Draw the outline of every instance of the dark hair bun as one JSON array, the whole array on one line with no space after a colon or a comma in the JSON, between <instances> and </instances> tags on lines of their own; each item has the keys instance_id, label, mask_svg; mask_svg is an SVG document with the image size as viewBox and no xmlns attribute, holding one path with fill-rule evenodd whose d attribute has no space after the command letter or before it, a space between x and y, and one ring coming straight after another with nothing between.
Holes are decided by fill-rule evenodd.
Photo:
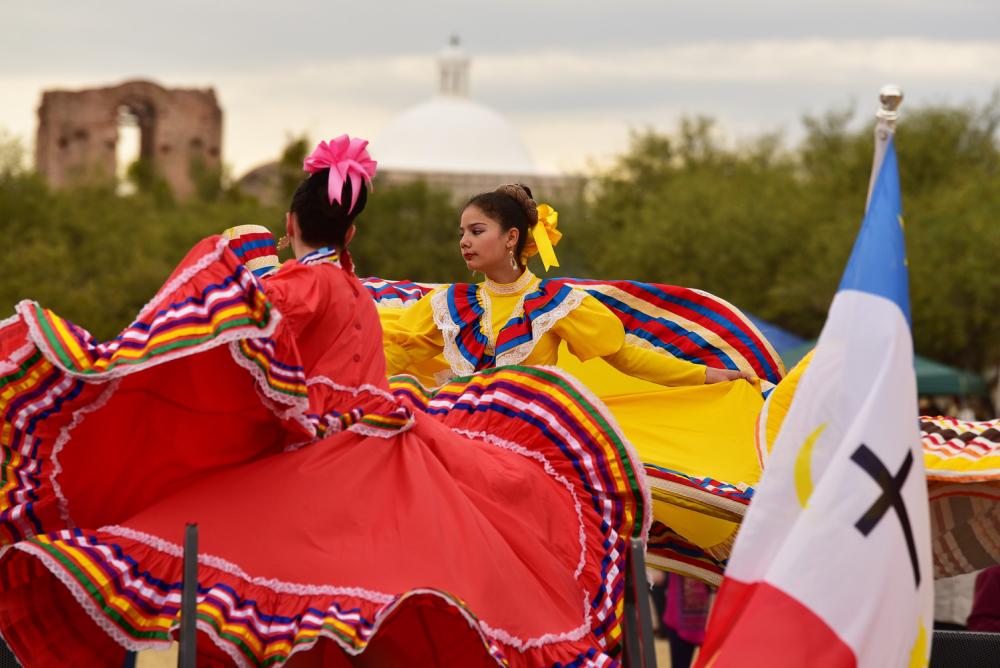
<instances>
[{"instance_id":1,"label":"dark hair bun","mask_svg":"<svg viewBox=\"0 0 1000 668\"><path fill-rule=\"evenodd\" d=\"M348 213L353 194L352 185L356 179L347 179L344 184L339 202L330 203L328 191L329 169L323 169L312 174L303 181L294 193L289 211L295 214L305 243L315 247L328 246L343 247L347 232L356 217L365 207L367 200L367 188L363 182L358 183L359 191L357 201L353 209Z\"/></svg>"},{"instance_id":2,"label":"dark hair bun","mask_svg":"<svg viewBox=\"0 0 1000 668\"><path fill-rule=\"evenodd\" d=\"M526 186L522 184L505 184L496 188L495 192L504 194L514 199L523 210L527 218L528 225L532 226L537 223L537 205L532 196L531 190Z\"/></svg>"}]
</instances>

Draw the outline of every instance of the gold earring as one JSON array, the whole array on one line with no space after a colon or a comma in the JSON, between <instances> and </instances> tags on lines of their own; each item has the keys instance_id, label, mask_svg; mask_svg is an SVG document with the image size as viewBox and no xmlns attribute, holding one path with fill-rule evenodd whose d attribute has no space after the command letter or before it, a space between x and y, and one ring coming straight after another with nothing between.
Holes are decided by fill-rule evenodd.
<instances>
[{"instance_id":1,"label":"gold earring","mask_svg":"<svg viewBox=\"0 0 1000 668\"><path fill-rule=\"evenodd\" d=\"M277 250L283 250L289 247L290 243L290 237L286 234L279 238L276 244Z\"/></svg>"},{"instance_id":2,"label":"gold earring","mask_svg":"<svg viewBox=\"0 0 1000 668\"><path fill-rule=\"evenodd\" d=\"M519 267L517 262L515 260L513 250L509 249L508 248L508 252L512 269L516 271Z\"/></svg>"}]
</instances>

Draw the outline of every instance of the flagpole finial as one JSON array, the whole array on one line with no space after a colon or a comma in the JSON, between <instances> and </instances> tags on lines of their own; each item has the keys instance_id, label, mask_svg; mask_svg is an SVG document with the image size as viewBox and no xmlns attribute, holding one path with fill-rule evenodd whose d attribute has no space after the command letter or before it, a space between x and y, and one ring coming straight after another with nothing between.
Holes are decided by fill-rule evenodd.
<instances>
[{"instance_id":1,"label":"flagpole finial","mask_svg":"<svg viewBox=\"0 0 1000 668\"><path fill-rule=\"evenodd\" d=\"M892 129L898 117L898 109L903 99L903 93L900 87L896 85L889 84L882 87L879 92L880 109L876 112L876 117L880 124L884 123Z\"/></svg>"},{"instance_id":2,"label":"flagpole finial","mask_svg":"<svg viewBox=\"0 0 1000 668\"><path fill-rule=\"evenodd\" d=\"M869 184L868 198L866 202L866 211L871 198L872 190L885 153L886 147L890 139L895 133L898 116L898 109L903 99L903 93L900 87L892 84L882 86L879 92L880 107L876 113L876 121L874 129L875 143L875 151L872 171Z\"/></svg>"},{"instance_id":3,"label":"flagpole finial","mask_svg":"<svg viewBox=\"0 0 1000 668\"><path fill-rule=\"evenodd\" d=\"M903 93L900 86L889 84L882 87L879 92L880 108L878 116L886 116L890 114L895 117L897 110L903 99Z\"/></svg>"}]
</instances>

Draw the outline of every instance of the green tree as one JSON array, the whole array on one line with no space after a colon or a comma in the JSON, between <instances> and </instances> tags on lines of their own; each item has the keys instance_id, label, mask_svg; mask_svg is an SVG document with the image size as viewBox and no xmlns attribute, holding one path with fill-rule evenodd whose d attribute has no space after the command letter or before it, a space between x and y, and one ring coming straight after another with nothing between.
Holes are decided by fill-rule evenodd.
<instances>
[{"instance_id":1,"label":"green tree","mask_svg":"<svg viewBox=\"0 0 1000 668\"><path fill-rule=\"evenodd\" d=\"M685 119L675 133L635 132L630 147L609 168L595 173L583 202L555 202L565 236L557 251L562 265L553 275L647 280L702 288L808 338L819 333L863 215L872 159L872 124L853 129L849 112L838 110L804 120L805 137L797 147L787 149L778 136L766 135L733 147L722 141L711 119ZM279 207L265 206L210 177L196 198L180 201L139 172L135 175L142 187L132 196L118 197L109 186L51 191L40 177L25 168L24 151L17 139L0 132L0 235L6 242L3 256L7 279L0 283L0 309L7 311L28 295L104 338L116 334L155 291L196 240L236 224L260 224L283 234L285 206L302 178L301 165L310 144L304 137L293 138L280 156L281 186L287 195ZM997 139L1000 97L983 106L905 108L897 134L910 270L914 338L918 353L979 371L1000 361L1000 274L995 267L1000 250L1000 150ZM351 249L359 274L431 282L471 280L457 249L459 208L448 195L421 182L392 186L379 182L358 222L359 233Z\"/></svg>"},{"instance_id":2,"label":"green tree","mask_svg":"<svg viewBox=\"0 0 1000 668\"><path fill-rule=\"evenodd\" d=\"M374 193L369 197L366 209L357 220L358 233L351 247L359 275L396 279L406 279L423 282L448 282L471 279L458 251L458 211L447 192L432 188L422 181L401 185L385 186L376 180Z\"/></svg>"},{"instance_id":3,"label":"green tree","mask_svg":"<svg viewBox=\"0 0 1000 668\"><path fill-rule=\"evenodd\" d=\"M852 130L850 112L839 110L804 120L805 137L795 150L784 150L777 137L761 137L735 149L718 142L711 120L684 120L676 134L636 132L630 149L594 179L586 209L576 222L566 221L567 238L582 237L587 243L575 247L585 258L586 271L597 277L622 277L685 285L709 290L746 310L810 338L819 333L863 216L873 152L872 123ZM919 354L979 371L1000 361L1000 273L995 270L995 258L1000 257L1000 147L997 140L1000 98L980 107L936 106L904 109L896 136L905 211L915 346Z\"/></svg>"}]
</instances>

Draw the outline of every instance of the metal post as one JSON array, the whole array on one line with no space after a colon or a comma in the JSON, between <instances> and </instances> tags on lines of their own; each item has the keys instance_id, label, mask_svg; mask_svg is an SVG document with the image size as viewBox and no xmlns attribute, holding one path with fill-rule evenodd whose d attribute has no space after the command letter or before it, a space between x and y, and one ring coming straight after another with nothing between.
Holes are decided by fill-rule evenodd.
<instances>
[{"instance_id":1,"label":"metal post","mask_svg":"<svg viewBox=\"0 0 1000 668\"><path fill-rule=\"evenodd\" d=\"M625 644L623 662L624 668L643 668L641 643L639 636L638 621L636 615L636 597L631 564L631 550L626 559L625 570L625 590L623 630Z\"/></svg>"},{"instance_id":2,"label":"metal post","mask_svg":"<svg viewBox=\"0 0 1000 668\"><path fill-rule=\"evenodd\" d=\"M653 636L652 618L648 599L649 585L646 577L643 541L636 538L630 539L625 568L625 598L623 628L625 639L625 652L623 664L627 668L656 668L657 664Z\"/></svg>"},{"instance_id":3,"label":"metal post","mask_svg":"<svg viewBox=\"0 0 1000 668\"><path fill-rule=\"evenodd\" d=\"M641 642L644 660L643 665L647 668L656 668L656 659L653 635L653 627L649 599L650 586L646 576L644 546L642 540L633 537L630 541L630 561L633 581L637 599L637 607L641 632Z\"/></svg>"},{"instance_id":4,"label":"metal post","mask_svg":"<svg viewBox=\"0 0 1000 668\"><path fill-rule=\"evenodd\" d=\"M178 668L196 668L197 639L196 614L198 585L197 578L198 528L196 523L187 523L185 531L183 562L183 571L179 646L178 659Z\"/></svg>"}]
</instances>

